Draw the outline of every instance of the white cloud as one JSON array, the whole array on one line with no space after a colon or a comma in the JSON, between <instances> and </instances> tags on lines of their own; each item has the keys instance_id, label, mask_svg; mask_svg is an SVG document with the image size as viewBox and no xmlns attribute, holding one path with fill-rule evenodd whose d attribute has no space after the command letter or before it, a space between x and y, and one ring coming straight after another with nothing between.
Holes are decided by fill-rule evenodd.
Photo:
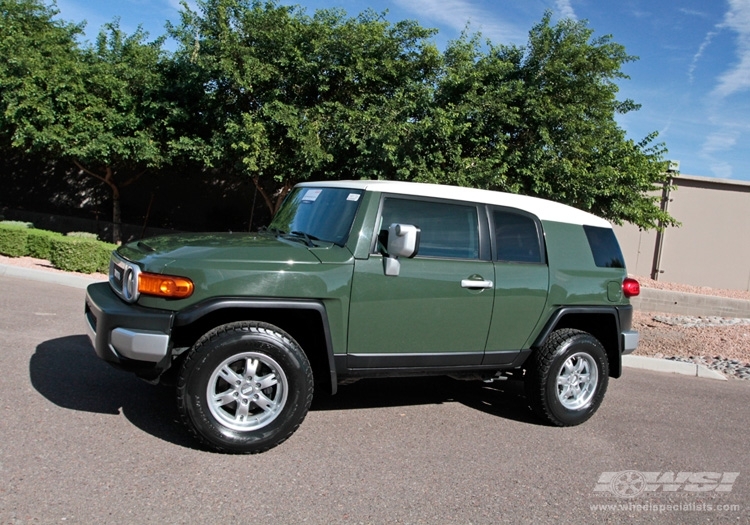
<instances>
[{"instance_id":1,"label":"white cloud","mask_svg":"<svg viewBox=\"0 0 750 525\"><path fill-rule=\"evenodd\" d=\"M714 36L715 36L719 33L712 31L707 34L696 53L693 57L690 65L688 71L688 75L689 81L692 85L694 78L694 72L697 66L698 62L702 56L705 50L710 44Z\"/></svg>"},{"instance_id":2,"label":"white cloud","mask_svg":"<svg viewBox=\"0 0 750 525\"><path fill-rule=\"evenodd\" d=\"M421 20L428 20L445 25L457 31L465 30L466 24L470 23L470 30L481 32L483 36L497 43L525 43L527 36L527 29L522 29L512 24L499 19L467 0L393 0L403 9L418 14Z\"/></svg>"},{"instance_id":3,"label":"white cloud","mask_svg":"<svg viewBox=\"0 0 750 525\"><path fill-rule=\"evenodd\" d=\"M735 93L750 89L750 0L729 0L730 9L725 15L721 27L730 29L737 33L736 50L738 61L734 67L719 77L719 82L712 94L719 98L725 98Z\"/></svg>"},{"instance_id":4,"label":"white cloud","mask_svg":"<svg viewBox=\"0 0 750 525\"><path fill-rule=\"evenodd\" d=\"M182 6L183 0L167 0L170 7L177 11L182 11ZM196 11L197 9L197 3L193 0L185 0L191 10Z\"/></svg>"},{"instance_id":5,"label":"white cloud","mask_svg":"<svg viewBox=\"0 0 750 525\"><path fill-rule=\"evenodd\" d=\"M694 16L705 18L709 16L706 12L692 9L684 8L680 8L679 11L685 15Z\"/></svg>"},{"instance_id":6,"label":"white cloud","mask_svg":"<svg viewBox=\"0 0 750 525\"><path fill-rule=\"evenodd\" d=\"M571 0L556 0L555 2L556 6L561 18L569 18L574 20L578 19L571 4Z\"/></svg>"},{"instance_id":7,"label":"white cloud","mask_svg":"<svg viewBox=\"0 0 750 525\"><path fill-rule=\"evenodd\" d=\"M706 160L712 173L716 177L728 179L732 177L733 173L733 169L732 165L721 158L721 154L732 149L737 143L740 133L735 129L731 130L725 129L709 134L705 140L700 152L700 156Z\"/></svg>"},{"instance_id":8,"label":"white cloud","mask_svg":"<svg viewBox=\"0 0 750 525\"><path fill-rule=\"evenodd\" d=\"M714 159L709 163L709 167L715 177L724 179L728 179L732 178L733 172L732 165L724 161Z\"/></svg>"},{"instance_id":9,"label":"white cloud","mask_svg":"<svg viewBox=\"0 0 750 525\"><path fill-rule=\"evenodd\" d=\"M715 153L729 150L736 145L739 133L735 131L719 131L710 134L704 142L701 152L706 155L710 155Z\"/></svg>"}]
</instances>

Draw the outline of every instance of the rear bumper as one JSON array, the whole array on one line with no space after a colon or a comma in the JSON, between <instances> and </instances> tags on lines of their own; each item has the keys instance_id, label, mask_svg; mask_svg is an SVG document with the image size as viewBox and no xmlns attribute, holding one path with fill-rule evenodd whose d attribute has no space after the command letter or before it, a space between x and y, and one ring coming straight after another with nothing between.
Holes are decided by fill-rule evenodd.
<instances>
[{"instance_id":1,"label":"rear bumper","mask_svg":"<svg viewBox=\"0 0 750 525\"><path fill-rule=\"evenodd\" d=\"M170 366L170 336L174 316L173 312L145 308L126 303L114 294L107 282L90 285L87 289L85 308L85 327L98 356L112 365L150 379L157 377Z\"/></svg>"},{"instance_id":2,"label":"rear bumper","mask_svg":"<svg viewBox=\"0 0 750 525\"><path fill-rule=\"evenodd\" d=\"M639 342L639 335L637 331L631 330L626 330L628 331L623 331L621 335L622 339L622 354L625 355L632 353L637 347Z\"/></svg>"},{"instance_id":3,"label":"rear bumper","mask_svg":"<svg viewBox=\"0 0 750 525\"><path fill-rule=\"evenodd\" d=\"M633 308L631 304L626 306L622 306L617 308L619 320L620 338L620 343L621 355L626 355L632 353L637 348L639 341L639 333L632 328Z\"/></svg>"}]
</instances>

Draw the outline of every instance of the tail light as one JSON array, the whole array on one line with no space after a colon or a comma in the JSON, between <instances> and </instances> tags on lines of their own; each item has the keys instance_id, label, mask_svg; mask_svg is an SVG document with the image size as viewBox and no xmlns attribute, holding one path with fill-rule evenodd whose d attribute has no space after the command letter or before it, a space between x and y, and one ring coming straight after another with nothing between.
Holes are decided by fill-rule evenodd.
<instances>
[{"instance_id":1,"label":"tail light","mask_svg":"<svg viewBox=\"0 0 750 525\"><path fill-rule=\"evenodd\" d=\"M623 294L628 298L638 296L640 293L640 285L638 281L634 279L630 278L625 278L622 285Z\"/></svg>"}]
</instances>

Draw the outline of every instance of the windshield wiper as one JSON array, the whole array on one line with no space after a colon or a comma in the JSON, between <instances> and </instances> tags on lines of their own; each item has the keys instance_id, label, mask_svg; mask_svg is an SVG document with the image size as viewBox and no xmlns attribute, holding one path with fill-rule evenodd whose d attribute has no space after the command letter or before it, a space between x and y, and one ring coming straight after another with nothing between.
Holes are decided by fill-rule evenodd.
<instances>
[{"instance_id":1,"label":"windshield wiper","mask_svg":"<svg viewBox=\"0 0 750 525\"><path fill-rule=\"evenodd\" d=\"M298 237L304 238L305 244L309 247L315 247L313 240L320 240L316 237L310 235L305 232L301 231L291 231L291 235Z\"/></svg>"}]
</instances>

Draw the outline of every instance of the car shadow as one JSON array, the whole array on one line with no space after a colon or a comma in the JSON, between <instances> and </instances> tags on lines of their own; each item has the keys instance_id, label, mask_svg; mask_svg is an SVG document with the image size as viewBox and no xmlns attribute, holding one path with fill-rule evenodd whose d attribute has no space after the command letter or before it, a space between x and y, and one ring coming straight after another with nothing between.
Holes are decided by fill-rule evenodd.
<instances>
[{"instance_id":1,"label":"car shadow","mask_svg":"<svg viewBox=\"0 0 750 525\"><path fill-rule=\"evenodd\" d=\"M129 373L117 370L102 361L96 356L88 338L82 334L49 340L38 345L29 362L29 373L32 386L49 401L65 409L113 415L123 414L130 422L143 431L165 441L191 449L200 448L182 425L176 406L173 388L150 385ZM491 383L457 381L447 377L364 379L352 384L339 386L339 393L333 396L319 392L315 395L311 409L315 411L364 409L386 407L438 404L455 402L498 417L533 424L539 424L527 407L521 382L515 381L499 381Z\"/></svg>"},{"instance_id":2,"label":"car shadow","mask_svg":"<svg viewBox=\"0 0 750 525\"><path fill-rule=\"evenodd\" d=\"M198 448L197 443L187 432L180 420L175 401L174 390L168 387L149 385L132 374L117 370L104 362L97 357L88 338L82 334L49 340L38 345L29 362L29 373L32 386L42 395L57 406L72 410L113 415L123 414L130 422L143 431L165 441L189 448Z\"/></svg>"},{"instance_id":3,"label":"car shadow","mask_svg":"<svg viewBox=\"0 0 750 525\"><path fill-rule=\"evenodd\" d=\"M459 403L479 411L502 418L532 424L541 424L529 409L524 393L523 382L516 380L504 380L487 383L479 381L462 381L443 376L429 377L380 378L364 379L348 385L339 385L337 395L316 393L310 410L346 410L451 403Z\"/></svg>"}]
</instances>

